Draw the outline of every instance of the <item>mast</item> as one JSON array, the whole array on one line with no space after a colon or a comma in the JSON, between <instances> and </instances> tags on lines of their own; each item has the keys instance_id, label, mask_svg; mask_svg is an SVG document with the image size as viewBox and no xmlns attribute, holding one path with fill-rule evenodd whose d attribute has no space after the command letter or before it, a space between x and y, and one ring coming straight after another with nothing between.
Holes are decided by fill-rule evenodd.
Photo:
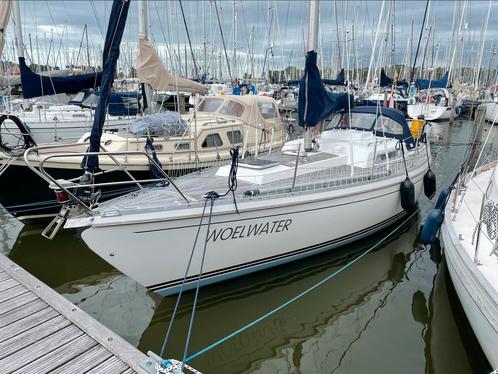
<instances>
[{"instance_id":1,"label":"mast","mask_svg":"<svg viewBox=\"0 0 498 374\"><path fill-rule=\"evenodd\" d=\"M364 90L367 91L368 86L370 79L372 66L374 58L379 33L382 20L383 10L384 10L385 0L383 0L381 7L380 13L374 40L368 71Z\"/></svg>"},{"instance_id":2,"label":"mast","mask_svg":"<svg viewBox=\"0 0 498 374\"><path fill-rule=\"evenodd\" d=\"M481 44L480 49L478 53L478 61L476 65L476 68L474 82L474 86L477 91L478 87L482 60L482 58L484 50L485 39L486 37L489 20L491 7L492 3L492 0L489 1L487 16L486 18L484 31L482 35L481 36Z\"/></svg>"},{"instance_id":3,"label":"mast","mask_svg":"<svg viewBox=\"0 0 498 374\"><path fill-rule=\"evenodd\" d=\"M237 54L237 40L236 42L237 34L237 19L236 2L234 1L232 2L233 10L233 64L233 68L234 78L237 79L238 77L238 73Z\"/></svg>"}]
</instances>

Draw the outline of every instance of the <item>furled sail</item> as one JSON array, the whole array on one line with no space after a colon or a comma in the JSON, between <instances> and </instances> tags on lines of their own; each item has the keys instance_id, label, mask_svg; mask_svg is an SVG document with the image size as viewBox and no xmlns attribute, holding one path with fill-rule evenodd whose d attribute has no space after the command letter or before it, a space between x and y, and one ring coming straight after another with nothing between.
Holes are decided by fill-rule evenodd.
<instances>
[{"instance_id":1,"label":"furled sail","mask_svg":"<svg viewBox=\"0 0 498 374\"><path fill-rule=\"evenodd\" d=\"M440 79L436 80L417 79L416 81L416 85L418 89L428 89L429 87L434 88L451 88L451 84L448 80L448 72L446 72Z\"/></svg>"},{"instance_id":2,"label":"furled sail","mask_svg":"<svg viewBox=\"0 0 498 374\"><path fill-rule=\"evenodd\" d=\"M51 77L34 73L26 64L24 57L19 57L19 63L23 96L25 99L47 95L52 95L60 93L77 93L85 89L98 87L101 83L102 77L102 72L89 73L85 74L65 76L53 76Z\"/></svg>"},{"instance_id":3,"label":"furled sail","mask_svg":"<svg viewBox=\"0 0 498 374\"><path fill-rule=\"evenodd\" d=\"M100 142L112 87L116 71L116 67L120 52L120 46L126 23L130 2L129 0L114 0L111 11L105 41L103 55L104 68L102 75L102 82L99 99L95 113L94 121L90 137L90 143L89 152L100 152ZM83 160L82 165L86 170L93 173L99 166L97 155L91 155Z\"/></svg>"},{"instance_id":4,"label":"furled sail","mask_svg":"<svg viewBox=\"0 0 498 374\"><path fill-rule=\"evenodd\" d=\"M145 35L139 35L139 43L137 63L137 67L138 77L141 83L149 84L153 89L163 91L167 90L176 91L176 90L181 91L201 93L206 92L206 86L192 80L175 76L168 72L164 66L155 48Z\"/></svg>"},{"instance_id":5,"label":"furled sail","mask_svg":"<svg viewBox=\"0 0 498 374\"><path fill-rule=\"evenodd\" d=\"M0 56L2 55L5 41L5 31L7 27L10 15L11 9L11 0L5 0L0 2Z\"/></svg>"},{"instance_id":6,"label":"furled sail","mask_svg":"<svg viewBox=\"0 0 498 374\"><path fill-rule=\"evenodd\" d=\"M317 59L317 53L313 51L307 52L304 76L301 80L299 86L299 97L298 104L299 126L314 127L333 113L346 108L352 103L352 96L346 93L332 93L327 91L323 85L319 70L316 65Z\"/></svg>"}]
</instances>

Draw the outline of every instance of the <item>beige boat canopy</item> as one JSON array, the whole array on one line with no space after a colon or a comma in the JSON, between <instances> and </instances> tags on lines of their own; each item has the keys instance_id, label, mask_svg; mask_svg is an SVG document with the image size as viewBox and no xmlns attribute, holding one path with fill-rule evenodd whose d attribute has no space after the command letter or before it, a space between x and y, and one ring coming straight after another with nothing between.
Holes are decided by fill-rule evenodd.
<instances>
[{"instance_id":1,"label":"beige boat canopy","mask_svg":"<svg viewBox=\"0 0 498 374\"><path fill-rule=\"evenodd\" d=\"M141 34L139 37L139 43L137 63L137 70L139 81L150 85L153 89L163 91L167 90L176 91L182 91L200 93L207 91L206 87L200 83L173 75L165 68L157 52L152 43L148 40L146 36Z\"/></svg>"},{"instance_id":2,"label":"beige boat canopy","mask_svg":"<svg viewBox=\"0 0 498 374\"><path fill-rule=\"evenodd\" d=\"M208 96L203 98L198 108L198 112L217 114L221 117L231 117L240 120L250 126L262 129L269 129L281 123L280 116L276 102L273 98L263 96L247 95L242 96L232 95L222 95L218 96Z\"/></svg>"}]
</instances>

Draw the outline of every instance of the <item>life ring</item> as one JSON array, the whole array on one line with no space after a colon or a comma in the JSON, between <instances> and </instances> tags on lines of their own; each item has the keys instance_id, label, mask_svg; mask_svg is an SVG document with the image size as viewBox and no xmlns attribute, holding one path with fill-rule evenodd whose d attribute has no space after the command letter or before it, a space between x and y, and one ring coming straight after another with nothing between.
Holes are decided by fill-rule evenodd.
<instances>
[{"instance_id":1,"label":"life ring","mask_svg":"<svg viewBox=\"0 0 498 374\"><path fill-rule=\"evenodd\" d=\"M16 116L5 114L0 116L0 150L9 155L15 157L17 157L23 154L25 150L26 150L32 146L36 146L36 143L32 137L29 128ZM11 120L18 128L21 134L23 140L23 144L15 147L11 147L6 144L4 144L2 136L2 126L6 120Z\"/></svg>"}]
</instances>

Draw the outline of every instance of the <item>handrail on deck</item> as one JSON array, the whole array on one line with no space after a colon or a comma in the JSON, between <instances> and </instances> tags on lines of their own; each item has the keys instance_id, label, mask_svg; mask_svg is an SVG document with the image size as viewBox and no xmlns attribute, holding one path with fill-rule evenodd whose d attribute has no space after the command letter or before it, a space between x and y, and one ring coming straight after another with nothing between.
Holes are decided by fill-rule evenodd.
<instances>
[{"instance_id":1,"label":"handrail on deck","mask_svg":"<svg viewBox=\"0 0 498 374\"><path fill-rule=\"evenodd\" d=\"M92 209L66 187L61 184L46 171L44 166L47 161L56 158L80 156L89 156L93 155L100 156L107 156L116 164L118 168L112 170L123 170L131 180L125 181L102 183L94 183L81 185L77 183L72 184L70 188L84 188L128 184L136 184L140 189L144 189L141 183L149 183L167 180L187 203L191 202L181 191L171 178L153 158L146 151L123 151L109 152L100 144L101 152L67 152L54 154L50 154L38 161L39 163L38 168L31 164L29 157L30 154L43 150L57 148L67 148L73 146L89 146L89 142L81 143L38 146L28 148L24 154L24 160L27 166L36 174L50 185L54 185L61 190L67 193L70 198L84 209L88 214L93 215ZM138 180L127 170L126 166L119 162L114 156L121 156L136 155L141 155L146 157L151 164L159 170L164 178L160 179L154 179Z\"/></svg>"}]
</instances>

